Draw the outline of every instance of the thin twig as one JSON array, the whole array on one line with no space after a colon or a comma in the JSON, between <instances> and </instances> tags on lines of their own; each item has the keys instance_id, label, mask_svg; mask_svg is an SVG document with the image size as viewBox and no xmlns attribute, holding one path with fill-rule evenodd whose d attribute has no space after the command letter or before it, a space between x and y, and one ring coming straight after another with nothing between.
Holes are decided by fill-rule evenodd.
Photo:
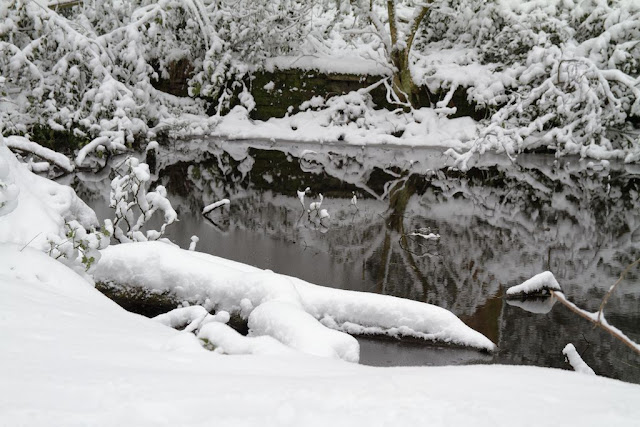
<instances>
[{"instance_id":1,"label":"thin twig","mask_svg":"<svg viewBox=\"0 0 640 427\"><path fill-rule=\"evenodd\" d=\"M603 299L598 311L598 315L597 319L599 322L603 312L604 308L607 303L609 298L616 287L624 278L629 271L636 265L640 263L640 257L637 260L627 266L618 279L610 288Z\"/></svg>"},{"instance_id":2,"label":"thin twig","mask_svg":"<svg viewBox=\"0 0 640 427\"><path fill-rule=\"evenodd\" d=\"M21 248L19 252L21 252L33 241L42 233L38 233L28 242Z\"/></svg>"}]
</instances>

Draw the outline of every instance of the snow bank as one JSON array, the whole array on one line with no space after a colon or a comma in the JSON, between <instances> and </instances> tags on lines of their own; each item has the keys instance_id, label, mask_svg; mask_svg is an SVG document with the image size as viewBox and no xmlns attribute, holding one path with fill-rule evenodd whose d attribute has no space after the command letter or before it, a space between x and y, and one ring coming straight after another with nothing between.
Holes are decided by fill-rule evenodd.
<instances>
[{"instance_id":1,"label":"snow bank","mask_svg":"<svg viewBox=\"0 0 640 427\"><path fill-rule=\"evenodd\" d=\"M592 368L587 365L583 360L575 348L573 344L569 343L565 347L562 352L567 358L569 362L576 372L589 375L596 375Z\"/></svg>"},{"instance_id":2,"label":"snow bank","mask_svg":"<svg viewBox=\"0 0 640 427\"><path fill-rule=\"evenodd\" d=\"M451 119L440 115L434 110L429 108L421 108L408 113L398 111L378 110L358 103L360 95L354 91L346 95L331 98L327 101L328 107L317 111L307 110L282 118L272 118L267 121L256 121L248 119L248 111L242 107L236 107L218 121L215 127L208 131L210 135L234 140L253 139L271 139L288 141L331 143L342 141L347 144L364 145L388 144L395 145L445 147L461 150L468 150L478 135L478 123L468 117L464 117ZM350 109L352 114L344 116Z\"/></svg>"},{"instance_id":3,"label":"snow bank","mask_svg":"<svg viewBox=\"0 0 640 427\"><path fill-rule=\"evenodd\" d=\"M520 366L473 366L402 368L377 368L303 355L280 345L289 354L226 356L203 350L195 336L176 331L144 317L128 313L95 290L69 269L43 254L29 248L19 253L19 246L0 244L0 382L0 420L7 425L49 426L54 425L77 426L90 424L94 426L134 425L142 427L162 425L203 426L213 422L236 426L293 425L316 426L451 425L508 426L527 420L537 425L583 426L588 425L629 426L640 420L640 386L614 380L554 369ZM213 323L205 325L215 337L226 325ZM242 337L253 342L268 341L277 346L275 339Z\"/></svg>"},{"instance_id":4,"label":"snow bank","mask_svg":"<svg viewBox=\"0 0 640 427\"><path fill-rule=\"evenodd\" d=\"M16 208L10 213L4 216L0 216L0 241L24 244L31 242L30 246L42 249L47 246L46 237L48 233L59 234L64 227L64 221L77 220L85 229L98 224L95 213L77 196L72 188L64 186L34 174L23 164L18 161L15 156L7 147L0 145L0 162L4 164L3 169L6 169L7 175L15 184L19 190Z\"/></svg>"},{"instance_id":5,"label":"snow bank","mask_svg":"<svg viewBox=\"0 0 640 427\"><path fill-rule=\"evenodd\" d=\"M468 327L449 311L432 305L395 297L322 287L294 278L205 254L183 250L158 242L115 245L106 249L94 275L96 281L111 282L122 285L171 292L181 299L197 302L207 299L215 303L215 309L241 313L243 298L254 308L271 301L286 302L300 311L294 314L287 308L291 316L288 320L285 314L275 319L275 309L262 308L255 316L253 323L261 332L271 328L264 324L267 310L274 316L270 321L283 326L288 323L287 334L298 343L293 347L310 349L309 344L302 341L302 334L293 327L303 328L326 346L325 354L334 354L352 361L354 349L345 350L348 346L348 337L337 339L335 334L314 335L320 325L312 326L308 314L328 327L346 332L383 334L398 337L407 336L468 346L491 351L496 346L481 334Z\"/></svg>"},{"instance_id":6,"label":"snow bank","mask_svg":"<svg viewBox=\"0 0 640 427\"><path fill-rule=\"evenodd\" d=\"M538 274L519 285L513 286L506 290L506 296L514 296L523 294L542 293L549 290L561 291L561 289L553 274L549 271L545 271L545 272Z\"/></svg>"}]
</instances>

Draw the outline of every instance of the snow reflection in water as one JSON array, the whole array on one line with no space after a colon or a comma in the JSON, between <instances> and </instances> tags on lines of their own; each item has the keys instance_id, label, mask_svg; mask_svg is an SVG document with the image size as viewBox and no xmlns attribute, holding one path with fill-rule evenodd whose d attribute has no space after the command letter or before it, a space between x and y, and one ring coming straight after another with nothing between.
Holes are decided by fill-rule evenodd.
<instances>
[{"instance_id":1,"label":"snow reflection in water","mask_svg":"<svg viewBox=\"0 0 640 427\"><path fill-rule=\"evenodd\" d=\"M490 357L472 351L418 347L414 344L362 339L362 362L378 365L395 364L519 363L568 368L561 351L571 341L597 373L640 383L640 359L604 333L564 309L542 301L528 312L502 299L503 289L547 269L553 272L571 300L590 310L596 310L604 293L627 265L640 256L640 168L631 165L591 163L574 159L556 160L550 155L520 155L516 161L489 155L467 173L447 169L447 158L438 150L420 149L315 145L295 143L201 141L193 140L161 148L157 158L158 182L166 186L181 221L169 228L169 237L186 249L194 233L200 237L197 249L327 286L389 294L431 303L447 308L498 344L500 352ZM609 321L640 341L640 270L632 271L606 307ZM76 183L77 190L103 217L111 214L104 201L109 191L107 178L84 175ZM322 225L303 210L296 192L311 187L305 198L306 207L324 194L322 205L332 216ZM200 214L202 207L223 198L231 199L231 205L205 218ZM425 227L442 237L437 241L410 234Z\"/></svg>"}]
</instances>

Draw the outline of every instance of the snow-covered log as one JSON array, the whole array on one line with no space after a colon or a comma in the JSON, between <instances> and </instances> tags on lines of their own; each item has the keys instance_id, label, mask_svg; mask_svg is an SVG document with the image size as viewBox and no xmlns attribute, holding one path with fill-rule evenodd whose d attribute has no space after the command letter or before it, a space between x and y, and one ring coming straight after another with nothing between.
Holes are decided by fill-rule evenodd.
<instances>
[{"instance_id":1,"label":"snow-covered log","mask_svg":"<svg viewBox=\"0 0 640 427\"><path fill-rule=\"evenodd\" d=\"M118 245L105 249L94 276L97 281L114 283L123 286L137 287L173 293L177 298L195 303L207 299L216 304L214 309L244 314L259 333L267 333L306 352L310 347L297 338L303 335L303 329L316 339L315 348L325 345L324 354L335 354L348 360L353 360L353 350L349 350L348 340L331 333L315 333L323 326L350 333L387 335L397 337L411 337L492 351L496 346L485 337L467 326L448 310L428 304L389 296L322 287L297 279L205 254L183 250L158 242L146 242ZM276 303L283 304L290 316L270 316L275 310L267 309ZM315 355L320 350L312 350Z\"/></svg>"},{"instance_id":2,"label":"snow-covered log","mask_svg":"<svg viewBox=\"0 0 640 427\"><path fill-rule=\"evenodd\" d=\"M513 286L507 289L506 295L510 297L515 297L521 295L542 294L551 290L557 291L561 291L560 286L556 280L554 275L550 271L546 271L538 274L519 285Z\"/></svg>"}]
</instances>

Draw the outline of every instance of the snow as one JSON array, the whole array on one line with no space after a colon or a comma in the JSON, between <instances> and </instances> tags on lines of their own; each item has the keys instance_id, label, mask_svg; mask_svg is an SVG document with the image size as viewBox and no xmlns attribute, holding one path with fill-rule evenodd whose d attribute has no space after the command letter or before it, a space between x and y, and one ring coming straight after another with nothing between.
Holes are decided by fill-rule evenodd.
<instances>
[{"instance_id":1,"label":"snow","mask_svg":"<svg viewBox=\"0 0 640 427\"><path fill-rule=\"evenodd\" d=\"M195 235L190 238L191 242L189 246L189 250L191 251L195 251L197 243L199 242L199 237Z\"/></svg>"},{"instance_id":2,"label":"snow","mask_svg":"<svg viewBox=\"0 0 640 427\"><path fill-rule=\"evenodd\" d=\"M202 213L205 215L212 211L221 206L228 205L231 203L228 199L222 199L218 201L208 205L203 208Z\"/></svg>"},{"instance_id":3,"label":"snow","mask_svg":"<svg viewBox=\"0 0 640 427\"><path fill-rule=\"evenodd\" d=\"M112 246L102 251L102 257L94 273L94 278L98 281L173 293L180 299L196 303L207 298L215 302L217 310L224 310L232 313L241 311L240 303L247 298L255 311L261 304L273 301L283 301L291 304L299 310L299 319L306 319L305 312L332 329L349 332L356 327L362 328L362 333L371 333L421 338L468 346L490 351L495 349L495 345L481 334L468 327L449 311L436 306L395 297L322 287L297 279L201 253L179 249L157 241ZM341 350L343 344L334 339L334 335L317 336L318 344L326 345L326 352L344 356L351 353ZM309 328L309 335L317 330ZM293 330L291 334L300 337Z\"/></svg>"},{"instance_id":4,"label":"snow","mask_svg":"<svg viewBox=\"0 0 640 427\"><path fill-rule=\"evenodd\" d=\"M575 371L582 374L591 375L595 375L595 373L583 360L575 348L574 344L569 343L565 347L562 352L567 358L569 362Z\"/></svg>"},{"instance_id":5,"label":"snow","mask_svg":"<svg viewBox=\"0 0 640 427\"><path fill-rule=\"evenodd\" d=\"M269 82L263 86L263 89L270 92L271 91L275 88L275 83L272 81Z\"/></svg>"},{"instance_id":6,"label":"snow","mask_svg":"<svg viewBox=\"0 0 640 427\"><path fill-rule=\"evenodd\" d=\"M161 314L152 319L155 320L165 325L175 329L184 329L185 327L191 331L196 329L196 328L209 314L205 307L201 306L190 306L186 307L178 308L165 313Z\"/></svg>"},{"instance_id":7,"label":"snow","mask_svg":"<svg viewBox=\"0 0 640 427\"><path fill-rule=\"evenodd\" d=\"M473 0L439 2L430 8L413 39L410 26L426 5L413 2L393 2L397 31L393 47L388 28L391 17L383 2L321 2L274 7L269 2L244 0L205 7L200 1L141 3L124 0L111 7L98 2L62 18L54 9L23 2L0 10L4 42L0 60L7 72L0 80L0 90L8 95L0 101L0 117L7 133L28 135L36 126L73 134L89 141L77 154L76 165L95 162L92 151L124 151L134 140L149 141L168 130L172 135L218 135L237 139L259 137L325 142L342 140L355 144L384 144L446 146L460 169L466 169L472 157L491 151L512 155L541 147L555 150L559 154L637 162L640 158L637 127L632 122L640 113L637 34L640 11L635 0L611 3L562 1L544 2L495 2L485 5ZM265 123L249 121L246 113L256 107L246 83L254 72L287 70L380 77L388 89L399 65L392 50L409 46L408 67L414 83L432 90L435 109L425 108L413 113L377 111L367 102L352 107L353 93L325 99L313 99L289 109L324 108L324 112L306 111ZM189 98L170 95L154 88L153 81L169 78L169 69L180 60L191 61L193 77L188 81ZM445 118L457 109L448 105L457 88L477 108L492 116L478 122ZM219 115L231 108L236 96L241 103L223 118ZM54 50L46 43L53 33L57 44ZM216 109L215 118L206 117L206 111ZM274 91L273 81L262 87ZM77 63L87 64L81 73Z\"/></svg>"},{"instance_id":8,"label":"snow","mask_svg":"<svg viewBox=\"0 0 640 427\"><path fill-rule=\"evenodd\" d=\"M48 148L42 146L35 142L31 141L24 137L18 136L10 136L4 139L7 147L35 154L35 155L54 164L67 172L70 172L74 170L74 166L66 156L60 153L58 153Z\"/></svg>"},{"instance_id":9,"label":"snow","mask_svg":"<svg viewBox=\"0 0 640 427\"><path fill-rule=\"evenodd\" d=\"M65 221L77 220L80 224L86 228L97 225L97 219L94 212L81 200L70 187L61 185L42 177L36 175L29 171L26 165L19 162L7 147L0 145L0 179L8 179L12 181L19 192L17 196L17 205L14 210L6 215L0 217L0 241L24 244L43 249L47 246L46 238L48 233L57 234L64 228ZM5 178L1 178L3 171Z\"/></svg>"},{"instance_id":10,"label":"snow","mask_svg":"<svg viewBox=\"0 0 640 427\"><path fill-rule=\"evenodd\" d=\"M507 296L514 296L524 294L541 293L548 290L561 291L561 289L553 274L549 271L547 271L538 274L522 283L522 284L510 287L506 292Z\"/></svg>"},{"instance_id":11,"label":"snow","mask_svg":"<svg viewBox=\"0 0 640 427\"><path fill-rule=\"evenodd\" d=\"M277 300L263 303L254 309L249 316L248 323L250 335L263 336L271 336L289 347L300 350L305 353L325 357L339 358L351 362L359 362L359 345L356 339L349 335L325 327L312 316L295 304Z\"/></svg>"},{"instance_id":12,"label":"snow","mask_svg":"<svg viewBox=\"0 0 640 427\"><path fill-rule=\"evenodd\" d=\"M297 354L295 350L272 337L267 335L261 336L244 336L225 324L217 322L213 322L203 326L196 336L205 343L205 346L211 346L216 353L232 355L248 354L274 356L285 356Z\"/></svg>"},{"instance_id":13,"label":"snow","mask_svg":"<svg viewBox=\"0 0 640 427\"><path fill-rule=\"evenodd\" d=\"M156 242L122 244L105 249L98 265L102 278L161 291L170 290L183 299L202 299L202 306L185 306L152 320L127 312L100 293L82 276L18 238L15 243L6 242L7 229L22 228L38 233L61 226L62 214L74 212L68 199L58 211L59 198L44 196L51 190L66 188L33 175L4 147L0 147L0 177L5 183L15 178L20 188L16 210L25 202L36 211L17 216L7 212L0 220L4 228L0 244L0 419L8 425L182 425L189 426L210 425L212 419L227 425L419 425L512 425L515 420L531 420L537 425L632 425L640 416L640 386L614 380L553 369L518 366L469 366L429 368L375 368L344 362L356 358L354 339L338 330L449 340L479 347L493 345L446 310L416 302L385 296L324 288L257 268ZM226 325L232 311L246 317L252 331L245 338ZM56 221L39 221L42 213L50 214ZM187 328L180 332L165 325ZM34 205L34 195L42 195Z\"/></svg>"},{"instance_id":14,"label":"snow","mask_svg":"<svg viewBox=\"0 0 640 427\"><path fill-rule=\"evenodd\" d=\"M20 189L14 182L14 178L11 176L11 172L9 168L9 162L13 159L6 158L0 152L0 216L6 215L14 210L17 205L17 197L18 199ZM0 133L0 150L4 149L2 136Z\"/></svg>"},{"instance_id":15,"label":"snow","mask_svg":"<svg viewBox=\"0 0 640 427\"><path fill-rule=\"evenodd\" d=\"M309 56L282 56L269 58L265 61L264 70L272 72L278 70L288 70L292 69L318 72L328 74L374 75L381 76L390 76L392 69L387 65L376 60L363 58L356 55L345 56L337 55L311 55Z\"/></svg>"},{"instance_id":16,"label":"snow","mask_svg":"<svg viewBox=\"0 0 640 427\"><path fill-rule=\"evenodd\" d=\"M230 356L204 350L194 335L176 331L154 321L124 311L60 263L30 248L21 251L14 245L0 244L0 339L3 344L0 351L0 419L8 425L87 425L165 425L204 426L215 422L235 426L273 425L338 426L417 425L450 425L505 426L525 421L537 425L592 425L631 426L640 418L640 386L614 380L554 369L520 366L480 366L405 368L376 368L300 354L267 337L241 337L221 323L206 324L201 335L210 337L229 353L254 353Z\"/></svg>"},{"instance_id":17,"label":"snow","mask_svg":"<svg viewBox=\"0 0 640 427\"><path fill-rule=\"evenodd\" d=\"M343 141L348 144L361 145L386 145L423 146L453 148L460 150L469 149L473 141L478 135L478 123L468 117L451 119L440 115L434 110L427 108L416 109L410 113L375 110L356 104L356 116L340 117L341 112L358 102L361 95L357 93L357 98L336 97L332 105L319 111L309 110L303 111L281 118L272 118L266 121L255 121L248 119L248 110L239 106L235 107L226 115L220 118L209 132L210 135L232 140L261 139L269 139L289 141L333 143ZM400 131L405 131L399 136L394 136Z\"/></svg>"}]
</instances>

